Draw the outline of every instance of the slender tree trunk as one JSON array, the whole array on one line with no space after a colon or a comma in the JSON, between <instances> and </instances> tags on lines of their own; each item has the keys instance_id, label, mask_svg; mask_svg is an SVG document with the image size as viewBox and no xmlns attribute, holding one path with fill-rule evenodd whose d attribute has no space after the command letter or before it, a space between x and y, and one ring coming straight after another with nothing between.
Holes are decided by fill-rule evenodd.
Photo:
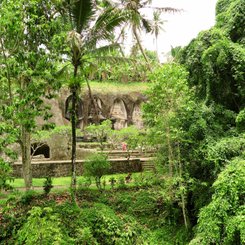
<instances>
[{"instance_id":1,"label":"slender tree trunk","mask_svg":"<svg viewBox=\"0 0 245 245\"><path fill-rule=\"evenodd\" d=\"M76 91L75 87L72 92L72 111L71 115L72 133L72 160L71 158L72 164L72 180L71 184L73 188L76 188L76 123L77 125L76 120Z\"/></svg>"},{"instance_id":2,"label":"slender tree trunk","mask_svg":"<svg viewBox=\"0 0 245 245\"><path fill-rule=\"evenodd\" d=\"M32 178L31 159L31 133L28 129L24 123L21 125L20 140L21 149L22 157L22 169L25 186L26 190L30 190L32 186ZM22 79L24 80L20 80L20 86L23 91L25 91L27 86L27 83L30 81L26 78ZM25 105L22 105L24 106L20 108L20 111L23 112L26 110ZM21 99L23 99L22 95L21 94Z\"/></svg>"},{"instance_id":3,"label":"slender tree trunk","mask_svg":"<svg viewBox=\"0 0 245 245\"><path fill-rule=\"evenodd\" d=\"M149 62L149 61L145 53L143 48L139 37L137 31L136 27L135 26L131 29L133 29L133 33L139 46L141 52L145 60L150 71L152 70L150 65Z\"/></svg>"},{"instance_id":4,"label":"slender tree trunk","mask_svg":"<svg viewBox=\"0 0 245 245\"><path fill-rule=\"evenodd\" d=\"M26 126L22 126L21 131L21 142L22 160L22 168L25 185L26 190L30 190L32 186L32 179L31 160L31 147L30 132L24 127Z\"/></svg>"},{"instance_id":5,"label":"slender tree trunk","mask_svg":"<svg viewBox=\"0 0 245 245\"><path fill-rule=\"evenodd\" d=\"M187 230L188 228L188 219L186 211L186 206L185 197L183 192L181 192L181 203L182 211L185 227ZM183 186L182 175L182 170L183 172L182 166L182 162L180 156L180 151L179 142L177 146L178 147L177 152L178 150L178 155L179 171L179 176L181 179L181 186Z\"/></svg>"},{"instance_id":6,"label":"slender tree trunk","mask_svg":"<svg viewBox=\"0 0 245 245\"><path fill-rule=\"evenodd\" d=\"M182 192L181 197L181 203L183 216L185 225L185 228L188 229L188 225L186 212L185 201L184 195Z\"/></svg>"},{"instance_id":7,"label":"slender tree trunk","mask_svg":"<svg viewBox=\"0 0 245 245\"><path fill-rule=\"evenodd\" d=\"M114 43L118 43L124 31L125 31L126 25L122 28L122 29L119 35ZM121 54L122 54L123 57L125 57L125 55L121 46L122 45L119 45L119 49ZM124 39L123 40L124 42Z\"/></svg>"},{"instance_id":8,"label":"slender tree trunk","mask_svg":"<svg viewBox=\"0 0 245 245\"><path fill-rule=\"evenodd\" d=\"M155 38L155 42L156 50L156 54L158 62L160 62L158 51L158 39L156 35Z\"/></svg>"},{"instance_id":9,"label":"slender tree trunk","mask_svg":"<svg viewBox=\"0 0 245 245\"><path fill-rule=\"evenodd\" d=\"M76 189L76 133L77 117L76 113L77 103L77 84L73 85L71 89L72 95L72 102L71 117L72 135L72 155L71 159L72 165L72 172L71 187L74 189ZM78 77L77 76L77 71L78 67L76 66L74 66L74 78Z\"/></svg>"}]
</instances>

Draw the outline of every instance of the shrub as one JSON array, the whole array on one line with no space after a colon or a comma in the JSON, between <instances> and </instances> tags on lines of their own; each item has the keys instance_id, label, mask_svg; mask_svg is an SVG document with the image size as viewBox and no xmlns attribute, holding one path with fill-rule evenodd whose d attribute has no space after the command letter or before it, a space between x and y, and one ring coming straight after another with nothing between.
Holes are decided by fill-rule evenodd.
<instances>
[{"instance_id":1,"label":"shrub","mask_svg":"<svg viewBox=\"0 0 245 245\"><path fill-rule=\"evenodd\" d=\"M113 204L111 201L111 203L116 211L119 212L127 212L127 211L132 203L134 198L132 194L127 192L123 192L125 191L121 192L116 192L115 196L114 194Z\"/></svg>"},{"instance_id":2,"label":"shrub","mask_svg":"<svg viewBox=\"0 0 245 245\"><path fill-rule=\"evenodd\" d=\"M175 227L167 225L164 225L153 231L148 233L145 239L146 239L146 244L154 245L155 244L162 244L166 245L181 244L181 245L188 244L189 237L187 236L189 235L185 228L180 226L175 228Z\"/></svg>"},{"instance_id":3,"label":"shrub","mask_svg":"<svg viewBox=\"0 0 245 245\"><path fill-rule=\"evenodd\" d=\"M233 160L219 175L213 186L215 192L210 203L201 210L199 217L196 236L191 242L192 245L201 244L239 244L245 244L245 208L244 204L245 188L245 169L244 167L245 161L239 158Z\"/></svg>"},{"instance_id":4,"label":"shrub","mask_svg":"<svg viewBox=\"0 0 245 245\"><path fill-rule=\"evenodd\" d=\"M236 118L236 125L239 131L245 131L245 109L244 109L240 111Z\"/></svg>"},{"instance_id":5,"label":"shrub","mask_svg":"<svg viewBox=\"0 0 245 245\"><path fill-rule=\"evenodd\" d=\"M129 216L125 216L121 215L119 218L114 211L104 204L97 203L91 208L82 210L82 219L87 223L87 227L90 227L90 229L93 234L93 236L99 244L109 244L107 245L114 244L136 244L141 238L141 227L133 218Z\"/></svg>"},{"instance_id":6,"label":"shrub","mask_svg":"<svg viewBox=\"0 0 245 245\"><path fill-rule=\"evenodd\" d=\"M111 189L114 189L116 181L117 180L113 177L112 176L109 180L111 187Z\"/></svg>"},{"instance_id":7,"label":"shrub","mask_svg":"<svg viewBox=\"0 0 245 245\"><path fill-rule=\"evenodd\" d=\"M26 220L26 213L21 209L16 209L16 207L11 207L12 205L11 203L7 201L5 208L2 211L0 217L0 244L15 244L10 242L9 242L12 238L13 236L23 224Z\"/></svg>"},{"instance_id":8,"label":"shrub","mask_svg":"<svg viewBox=\"0 0 245 245\"><path fill-rule=\"evenodd\" d=\"M74 240L76 243L75 244L93 245L95 245L99 244L93 236L92 232L90 227L86 227L84 228L78 228L76 235L76 238Z\"/></svg>"},{"instance_id":9,"label":"shrub","mask_svg":"<svg viewBox=\"0 0 245 245\"><path fill-rule=\"evenodd\" d=\"M11 176L12 169L9 164L4 161L0 157L0 190L3 189L5 190L12 189L12 186L11 185L7 183L7 181L11 181L14 179Z\"/></svg>"},{"instance_id":10,"label":"shrub","mask_svg":"<svg viewBox=\"0 0 245 245\"><path fill-rule=\"evenodd\" d=\"M222 140L216 141L213 143L209 143L207 148L206 155L206 159L208 162L208 164L212 166L212 171L215 178L225 165L229 163L233 158L241 156L245 150L245 139L244 134L239 135L241 136L225 137L220 139Z\"/></svg>"},{"instance_id":11,"label":"shrub","mask_svg":"<svg viewBox=\"0 0 245 245\"><path fill-rule=\"evenodd\" d=\"M134 201L130 204L129 211L131 213L135 215L140 216L152 215L156 214L157 210L157 196L153 193L148 191L142 190L141 190L137 192L137 196Z\"/></svg>"},{"instance_id":12,"label":"shrub","mask_svg":"<svg viewBox=\"0 0 245 245\"><path fill-rule=\"evenodd\" d=\"M109 135L108 140L111 144L113 147L120 146L121 146L122 142L125 142L127 146L125 150L127 151L128 158L130 158L130 152L138 147L144 148L142 147L145 146L145 142L146 140L145 136L143 132L138 130L135 126L129 126L129 127L118 130L111 131Z\"/></svg>"},{"instance_id":13,"label":"shrub","mask_svg":"<svg viewBox=\"0 0 245 245\"><path fill-rule=\"evenodd\" d=\"M96 184L97 188L101 190L102 189L101 182L101 177L107 173L109 172L111 166L108 160L106 155L99 153L100 154L95 154L87 158L84 164L84 175L90 177L94 177L95 179Z\"/></svg>"},{"instance_id":14,"label":"shrub","mask_svg":"<svg viewBox=\"0 0 245 245\"><path fill-rule=\"evenodd\" d=\"M120 218L112 209L105 205L100 203L96 203L92 206L90 205L81 209L77 206L70 203L65 203L57 207L57 212L61 220L62 217L62 232L67 235L64 237L69 237L73 244L119 244L137 244L137 242L141 237L141 230L140 226L132 217L120 215Z\"/></svg>"},{"instance_id":15,"label":"shrub","mask_svg":"<svg viewBox=\"0 0 245 245\"><path fill-rule=\"evenodd\" d=\"M73 203L66 202L58 206L56 206L56 211L60 219L62 219L62 233L65 234L65 237L69 237L70 241L74 242L71 244L97 244L95 239L94 239L90 229L89 227L82 217L82 210L78 206L73 204ZM89 241L91 243L86 243Z\"/></svg>"},{"instance_id":16,"label":"shrub","mask_svg":"<svg viewBox=\"0 0 245 245\"><path fill-rule=\"evenodd\" d=\"M79 181L79 188L83 189L84 188L89 188L91 185L92 184L91 177L87 177L83 180Z\"/></svg>"},{"instance_id":17,"label":"shrub","mask_svg":"<svg viewBox=\"0 0 245 245\"><path fill-rule=\"evenodd\" d=\"M60 228L60 222L56 214L54 214L52 208L48 207L43 208L43 209L39 207L33 207L29 212L30 216L28 217L27 221L19 231L18 230L17 237L18 243L23 244L41 244L45 245L52 244L60 244L62 240L63 241L65 240Z\"/></svg>"},{"instance_id":18,"label":"shrub","mask_svg":"<svg viewBox=\"0 0 245 245\"><path fill-rule=\"evenodd\" d=\"M125 183L125 179L122 175L120 178L119 176L118 183L118 188L121 189L126 189L127 187Z\"/></svg>"},{"instance_id":19,"label":"shrub","mask_svg":"<svg viewBox=\"0 0 245 245\"><path fill-rule=\"evenodd\" d=\"M52 178L50 177L46 177L46 180L44 182L43 187L45 195L48 195L53 187L52 182Z\"/></svg>"},{"instance_id":20,"label":"shrub","mask_svg":"<svg viewBox=\"0 0 245 245\"><path fill-rule=\"evenodd\" d=\"M32 200L33 200L36 195L36 192L32 190L29 190L27 191L21 196L20 203L24 205L26 205L30 204Z\"/></svg>"}]
</instances>

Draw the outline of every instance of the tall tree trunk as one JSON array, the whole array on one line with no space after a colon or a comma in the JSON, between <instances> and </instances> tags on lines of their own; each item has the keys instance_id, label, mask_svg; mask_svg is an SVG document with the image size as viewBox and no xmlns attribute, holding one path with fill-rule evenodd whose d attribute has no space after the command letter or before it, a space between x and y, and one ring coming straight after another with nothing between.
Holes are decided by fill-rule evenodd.
<instances>
[{"instance_id":1,"label":"tall tree trunk","mask_svg":"<svg viewBox=\"0 0 245 245\"><path fill-rule=\"evenodd\" d=\"M72 96L72 100L71 117L72 135L72 155L71 159L72 167L72 172L71 187L74 189L76 189L76 133L77 117L76 113L77 105L77 92L78 88L76 82L71 88ZM77 72L78 66L74 66L74 78L78 77L77 76Z\"/></svg>"},{"instance_id":2,"label":"tall tree trunk","mask_svg":"<svg viewBox=\"0 0 245 245\"><path fill-rule=\"evenodd\" d=\"M32 178L31 159L31 146L30 133L26 128L25 126L22 126L21 131L21 142L22 160L22 168L25 185L26 190L30 190L32 186Z\"/></svg>"},{"instance_id":3,"label":"tall tree trunk","mask_svg":"<svg viewBox=\"0 0 245 245\"><path fill-rule=\"evenodd\" d=\"M22 158L22 169L25 186L26 190L30 190L32 186L32 178L31 159L31 133L27 126L23 123L21 126L20 139L21 148ZM29 82L29 79L25 78L22 80L20 80L20 85L22 90L25 91L27 87L27 83ZM22 113L26 110L26 106L24 104L23 107L19 108ZM21 94L21 98L23 101L23 98Z\"/></svg>"},{"instance_id":4,"label":"tall tree trunk","mask_svg":"<svg viewBox=\"0 0 245 245\"><path fill-rule=\"evenodd\" d=\"M185 198L183 192L181 195L181 200L182 212L184 220L185 228L188 229L188 224L186 211L185 202Z\"/></svg>"},{"instance_id":5,"label":"tall tree trunk","mask_svg":"<svg viewBox=\"0 0 245 245\"><path fill-rule=\"evenodd\" d=\"M140 39L138 35L137 30L135 26L133 26L133 33L136 39L137 43L139 46L141 52L145 60L150 71L152 70L150 65L149 62L148 58L147 57L142 46Z\"/></svg>"},{"instance_id":6,"label":"tall tree trunk","mask_svg":"<svg viewBox=\"0 0 245 245\"><path fill-rule=\"evenodd\" d=\"M158 51L158 38L159 37L155 36L155 45L156 51L157 61L160 62Z\"/></svg>"},{"instance_id":7,"label":"tall tree trunk","mask_svg":"<svg viewBox=\"0 0 245 245\"><path fill-rule=\"evenodd\" d=\"M185 227L187 230L188 228L188 223L189 225L188 218L186 210L186 205L185 196L183 192L181 192L181 203L182 211ZM177 147L179 168L179 176L181 180L181 182L180 186L183 187L182 173L183 171L182 163L180 155L180 151L179 142L177 145L178 149Z\"/></svg>"}]
</instances>

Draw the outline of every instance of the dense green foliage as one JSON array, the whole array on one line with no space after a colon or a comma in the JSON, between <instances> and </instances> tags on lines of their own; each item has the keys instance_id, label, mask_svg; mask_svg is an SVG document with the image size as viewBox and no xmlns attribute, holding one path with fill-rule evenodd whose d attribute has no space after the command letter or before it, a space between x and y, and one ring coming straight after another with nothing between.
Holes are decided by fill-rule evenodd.
<instances>
[{"instance_id":1,"label":"dense green foliage","mask_svg":"<svg viewBox=\"0 0 245 245\"><path fill-rule=\"evenodd\" d=\"M216 25L209 30L199 33L198 37L192 40L188 46L183 49L182 54L179 61L186 66L190 74L188 79L191 86L195 86L196 92L199 98L205 99L208 104L214 102L224 106L226 108L238 112L244 107L244 79L245 56L244 37L244 28L245 23L244 12L245 4L243 0L229 1L222 0L217 2L216 13Z\"/></svg>"},{"instance_id":2,"label":"dense green foliage","mask_svg":"<svg viewBox=\"0 0 245 245\"><path fill-rule=\"evenodd\" d=\"M244 238L243 231L244 215L244 189L242 188L244 175L244 103L245 99L244 86L244 77L245 57L243 25L244 18L242 12L244 1L219 1L217 7L217 23L212 29L200 33L196 39L192 40L190 44L182 50L176 58L184 67L173 64L164 66L151 75L152 87L148 92L149 100L145 107L145 121L149 128L149 135L153 144L159 147L159 169L173 176L171 185L176 197L180 191L183 216L185 220L184 209L190 227L196 226L196 236L190 244L242 244ZM236 194L235 201L231 201ZM238 21L237 16L241 16ZM226 17L226 21L221 19Z\"/></svg>"},{"instance_id":3,"label":"dense green foliage","mask_svg":"<svg viewBox=\"0 0 245 245\"><path fill-rule=\"evenodd\" d=\"M46 207L42 209L39 207L33 207L29 212L30 216L28 217L27 221L19 231L18 230L17 237L17 241L21 244L32 244L36 243L43 244L55 244L59 243L64 240L63 239L63 233L62 235L61 230L59 227L60 221L59 221L57 216L53 214L52 213L52 209L47 207Z\"/></svg>"},{"instance_id":4,"label":"dense green foliage","mask_svg":"<svg viewBox=\"0 0 245 245\"><path fill-rule=\"evenodd\" d=\"M12 170L12 169L9 164L4 161L1 158L0 161L0 190L6 190L11 189L11 185L6 182L9 181L13 179L11 176Z\"/></svg>"},{"instance_id":5,"label":"dense green foliage","mask_svg":"<svg viewBox=\"0 0 245 245\"><path fill-rule=\"evenodd\" d=\"M48 1L44 1L42 6L39 1L32 0L26 5L20 0L17 5L14 1L2 1L1 4L1 42L1 84L5 90L1 90L1 114L5 120L11 125L18 128L22 125L31 131L35 126L35 117L40 116L45 107L42 103L43 96L51 96L51 91L59 85L54 77L57 70L55 59L55 52L52 43L53 39L60 29L59 22L59 17L51 19L53 5ZM47 113L44 116L46 119L51 116Z\"/></svg>"},{"instance_id":6,"label":"dense green foliage","mask_svg":"<svg viewBox=\"0 0 245 245\"><path fill-rule=\"evenodd\" d=\"M50 95L60 84L56 82L57 58L64 54L69 57L73 71L68 69L67 73L72 96L72 144L73 188L76 183L75 163L76 135L76 105L81 82L107 75L108 80L122 79L123 82L135 80L134 76L140 75L140 79L150 82L146 95L148 99L143 108L145 128L142 132L131 126L120 131L112 131L110 122L106 121L99 125L90 125L86 132L96 136L103 151L105 138L114 145L127 144L127 151L140 147L150 146L157 150L156 171L147 174L141 173L127 183L123 175L118 178L110 177L109 182L101 179L111 168L106 155L96 154L88 158L84 164L84 175L89 181L82 182L77 192L57 194L53 193L51 177L44 184L44 194L38 194L32 191L26 192L22 195L14 192L5 200L0 200L0 243L5 244L149 244L206 244L239 245L245 243L245 211L244 207L245 189L245 120L244 103L245 99L244 74L245 61L244 32L244 0L219 0L216 7L216 24L212 29L202 32L183 49L173 49L174 62L157 67L146 76L143 68L132 68L130 64L124 64L123 69L115 67L111 70L106 62L97 70L98 62L105 60L104 54L118 46L115 42L100 48L97 42L106 39L113 40L112 33L115 27L125 20L122 12L129 14L136 40L139 26L143 20L136 10L140 8L141 1L122 1L123 11L106 1L71 1L69 5L62 1L42 1L32 0L27 3L3 0L1 1L0 22L1 45L0 96L1 107L0 128L0 189L8 189L11 178L11 169L9 164L16 156L8 147L19 140L25 147L24 152L30 148L30 134L35 128L35 117L43 115L46 120L50 116L43 104L43 98ZM108 61L114 61L119 58L116 51ZM60 14L51 18L55 6ZM88 89L91 101L94 100L88 82ZM94 185L89 178L94 178L98 191ZM122 71L128 75L124 81ZM64 136L68 136L64 129Z\"/></svg>"},{"instance_id":7,"label":"dense green foliage","mask_svg":"<svg viewBox=\"0 0 245 245\"><path fill-rule=\"evenodd\" d=\"M233 22L240 23L245 19L233 20L242 13L243 0L230 3L230 1L219 1L217 7L217 23L215 27L198 35L189 45L182 50L176 59L182 63L183 67L175 64L165 65L150 76L152 87L147 94L149 99L144 108L145 121L149 128L149 136L153 145L159 147L158 169L173 176L170 185L176 197L180 197L180 205L183 215L183 219L191 227L196 226L197 232L192 244L242 244L244 237L240 223L244 223L244 189L241 188L244 171L244 152L245 148L244 133L244 77L245 57L242 30ZM226 190L233 189L237 202L233 202ZM236 168L239 175L230 173ZM222 22L223 17L227 18L227 22ZM224 176L231 177L223 181ZM225 194L220 193L222 187Z\"/></svg>"},{"instance_id":8,"label":"dense green foliage","mask_svg":"<svg viewBox=\"0 0 245 245\"><path fill-rule=\"evenodd\" d=\"M57 55L56 50L53 45L54 40L61 30L60 16L53 16L54 4L49 1L44 1L32 0L27 3L24 1L1 1L0 22L0 34L1 38L0 45L1 49L0 62L1 66L0 75L1 86L0 99L1 106L0 109L1 116L0 121L0 134L9 139L13 139L21 145L24 176L27 188L31 188L30 146L30 136L36 127L36 117L41 116L46 120L51 117L47 107L43 103L43 99L52 97L54 91L60 87L60 83L57 79ZM7 124L10 130L6 130L3 135L4 126L3 121ZM8 147L7 142L0 142L4 147Z\"/></svg>"},{"instance_id":9,"label":"dense green foliage","mask_svg":"<svg viewBox=\"0 0 245 245\"><path fill-rule=\"evenodd\" d=\"M189 235L178 226L172 229L179 220L178 205L172 206L172 200L168 194L156 183L149 187L149 184L153 182L154 177L149 175L148 184L144 187L140 187L121 190L119 186L110 191L95 191L83 189L77 191L77 205L71 202L69 193L57 194L52 194L48 197L32 192L28 192L22 196L14 195L10 196L6 204L8 207L3 210L1 218L0 229L0 244L16 244L16 242L28 244L38 243L47 244L144 244L155 244L156 241L166 244L172 244L172 242L185 242ZM142 179L139 183L144 183ZM147 174L143 177L147 178Z\"/></svg>"},{"instance_id":10,"label":"dense green foliage","mask_svg":"<svg viewBox=\"0 0 245 245\"><path fill-rule=\"evenodd\" d=\"M230 37L233 42L239 43L243 45L245 44L245 32L243 26L244 28L245 22L244 14L245 5L244 1L240 0L236 0L231 2L226 0L220 0L217 2L216 11L216 27L224 29L225 33Z\"/></svg>"},{"instance_id":11,"label":"dense green foliage","mask_svg":"<svg viewBox=\"0 0 245 245\"><path fill-rule=\"evenodd\" d=\"M245 241L245 209L244 205L245 189L245 169L244 167L245 161L239 158L233 160L231 163L227 165L223 171L219 174L217 180L213 183L214 193L211 202L200 211L197 232L195 239L189 244L243 244Z\"/></svg>"},{"instance_id":12,"label":"dense green foliage","mask_svg":"<svg viewBox=\"0 0 245 245\"><path fill-rule=\"evenodd\" d=\"M190 73L189 80L190 85L195 87L197 95L201 98L205 99L207 103L211 104L213 102L223 105L225 108L233 110L237 112L244 106L244 102L243 98L244 94L244 74L243 69L245 65L245 54L244 47L240 44L231 42L228 37L224 35L224 31L215 27L213 29L200 33L197 38L192 41L183 51L181 61L187 68Z\"/></svg>"},{"instance_id":13,"label":"dense green foliage","mask_svg":"<svg viewBox=\"0 0 245 245\"><path fill-rule=\"evenodd\" d=\"M101 180L102 176L108 173L110 169L111 166L108 160L106 155L102 154L96 154L89 156L83 166L84 168L84 175L90 177L94 177L96 182L96 186L100 189L102 188L101 184Z\"/></svg>"}]
</instances>

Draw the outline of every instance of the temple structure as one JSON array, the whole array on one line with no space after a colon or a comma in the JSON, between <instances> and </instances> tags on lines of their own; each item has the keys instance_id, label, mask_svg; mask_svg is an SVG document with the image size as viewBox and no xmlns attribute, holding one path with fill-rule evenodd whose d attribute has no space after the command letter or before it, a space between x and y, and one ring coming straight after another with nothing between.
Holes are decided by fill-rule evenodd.
<instances>
[{"instance_id":1,"label":"temple structure","mask_svg":"<svg viewBox=\"0 0 245 245\"><path fill-rule=\"evenodd\" d=\"M126 94L120 93L114 94L109 92L107 93L99 93L95 91L93 94L93 101L87 93L81 93L78 100L78 105L76 111L78 122L77 127L83 129L87 125L94 123L101 122L104 120L108 119L112 121L113 127L115 130L119 130L123 128L127 127L131 125L135 125L139 129L143 128L142 112L141 108L142 104L147 99L139 92L128 93ZM68 89L63 89L56 99L48 100L44 102L49 104L51 108L51 112L53 116L50 120L50 122L55 123L57 126L68 125L70 120L71 96ZM43 123L41 119L39 119L39 124Z\"/></svg>"}]
</instances>

